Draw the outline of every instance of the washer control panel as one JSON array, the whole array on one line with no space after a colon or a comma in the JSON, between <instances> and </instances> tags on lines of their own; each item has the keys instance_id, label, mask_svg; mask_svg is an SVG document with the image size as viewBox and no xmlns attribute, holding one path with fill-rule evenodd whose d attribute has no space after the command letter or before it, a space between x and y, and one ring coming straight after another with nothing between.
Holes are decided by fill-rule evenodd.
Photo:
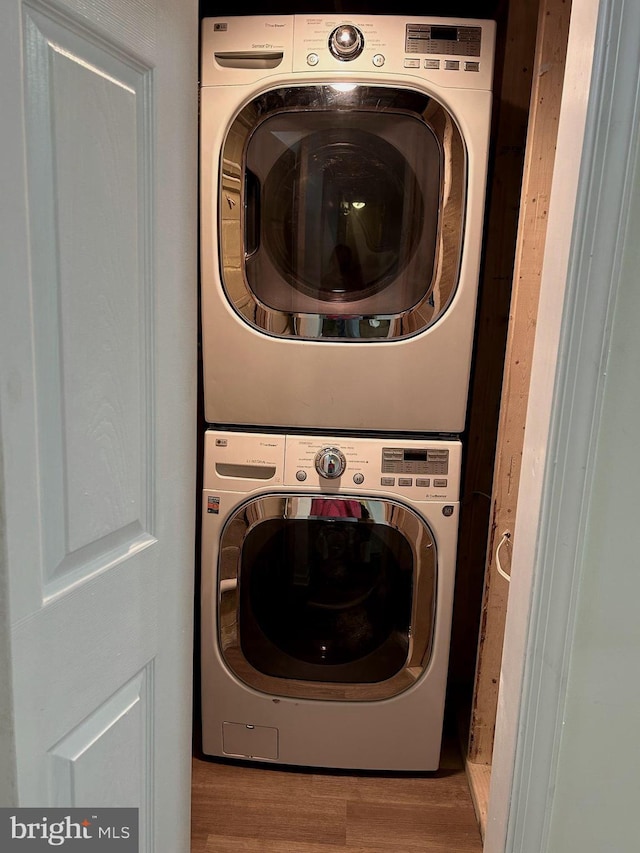
<instances>
[{"instance_id":1,"label":"washer control panel","mask_svg":"<svg viewBox=\"0 0 640 853\"><path fill-rule=\"evenodd\" d=\"M323 493L396 495L412 501L430 500L456 502L459 498L461 459L461 442L457 440L429 440L376 438L294 435L222 431L210 429L205 434L204 471L204 489L248 493L272 489Z\"/></svg>"},{"instance_id":2,"label":"washer control panel","mask_svg":"<svg viewBox=\"0 0 640 853\"><path fill-rule=\"evenodd\" d=\"M302 436L290 435L286 437L284 485L304 485L327 491L346 493L365 491L392 493L413 500L436 500L457 501L459 497L461 446L460 441L442 440L423 441L404 439L391 443L388 439Z\"/></svg>"}]
</instances>

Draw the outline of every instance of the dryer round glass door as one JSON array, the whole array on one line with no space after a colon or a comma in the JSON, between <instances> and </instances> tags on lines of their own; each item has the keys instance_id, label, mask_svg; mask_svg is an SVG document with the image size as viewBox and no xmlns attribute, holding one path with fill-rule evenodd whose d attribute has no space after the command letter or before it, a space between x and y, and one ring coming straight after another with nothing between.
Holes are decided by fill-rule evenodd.
<instances>
[{"instance_id":1,"label":"dryer round glass door","mask_svg":"<svg viewBox=\"0 0 640 853\"><path fill-rule=\"evenodd\" d=\"M430 657L436 589L436 545L427 524L409 508L394 501L326 496L275 496L256 498L238 509L223 530L221 541L219 639L225 662L240 679L265 692L308 697L373 699L395 695L413 684Z\"/></svg>"},{"instance_id":2,"label":"dryer round glass door","mask_svg":"<svg viewBox=\"0 0 640 853\"><path fill-rule=\"evenodd\" d=\"M425 279L417 276L406 279L404 288L393 287L414 258L423 270L433 270L439 203L439 153L436 140L424 124L407 115L381 116L361 111L338 113L322 112L278 114L262 123L251 137L246 155L246 180L257 184L247 196L250 200L248 216L257 245L247 247L246 272L249 285L259 300L277 311L304 310L324 302L340 316L356 301L365 314L376 303L383 314L400 314L412 308L424 295ZM423 169L421 186L410 162L397 146L383 137L392 130L407 149L422 149L430 168ZM256 203L258 185L261 189L260 203Z\"/></svg>"},{"instance_id":3,"label":"dryer round glass door","mask_svg":"<svg viewBox=\"0 0 640 853\"><path fill-rule=\"evenodd\" d=\"M396 339L415 334L436 322L447 310L458 283L466 189L466 151L457 123L444 106L425 94L403 89L355 85L348 87L321 85L283 88L266 92L249 103L235 119L226 137L221 160L220 232L223 286L234 308L251 324L274 335L351 340ZM238 245L242 246L242 283L238 276Z\"/></svg>"}]
</instances>

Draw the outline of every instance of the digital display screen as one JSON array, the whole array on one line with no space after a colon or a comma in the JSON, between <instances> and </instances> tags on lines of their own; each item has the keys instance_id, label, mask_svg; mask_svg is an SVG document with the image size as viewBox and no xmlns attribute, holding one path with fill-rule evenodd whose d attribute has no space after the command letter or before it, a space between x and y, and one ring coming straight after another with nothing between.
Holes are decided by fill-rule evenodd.
<instances>
[{"instance_id":1,"label":"digital display screen","mask_svg":"<svg viewBox=\"0 0 640 853\"><path fill-rule=\"evenodd\" d=\"M427 450L404 450L404 461L427 461Z\"/></svg>"},{"instance_id":2,"label":"digital display screen","mask_svg":"<svg viewBox=\"0 0 640 853\"><path fill-rule=\"evenodd\" d=\"M431 39L454 41L457 41L458 37L458 32L456 27L436 26L431 26Z\"/></svg>"}]
</instances>

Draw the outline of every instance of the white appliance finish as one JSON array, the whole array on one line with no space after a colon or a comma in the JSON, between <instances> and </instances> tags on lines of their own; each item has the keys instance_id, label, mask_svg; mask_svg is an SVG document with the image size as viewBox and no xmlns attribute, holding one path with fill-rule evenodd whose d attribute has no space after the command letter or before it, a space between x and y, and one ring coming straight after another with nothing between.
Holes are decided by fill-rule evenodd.
<instances>
[{"instance_id":1,"label":"white appliance finish","mask_svg":"<svg viewBox=\"0 0 640 853\"><path fill-rule=\"evenodd\" d=\"M208 430L205 435L202 543L201 665L203 750L206 754L287 764L324 767L397 770L436 770L439 762L448 661L458 525L461 446L459 441L422 441L393 438L353 438L320 436L257 434ZM346 685L263 678L247 665L239 676L223 648L229 629L229 608L221 603L231 587L242 588L243 576L239 569L237 579L230 580L229 563L239 562L247 540L238 534L239 519L244 517L249 529L265 519L252 501L270 496L293 496L286 506L299 508L315 499L341 496L379 506L387 502L412 520L414 532L420 527L431 533L433 545L425 545L434 563L435 576L432 615L427 602L414 601L410 640L417 645L420 622L430 622L429 651L423 665L409 670L408 686L388 698L367 699L369 687L382 696L393 679L378 685L361 685L362 694ZM406 477L394 476L394 485L382 485L382 450L412 454L433 453L448 458L446 485L438 477L438 486L399 485ZM319 452L330 447L343 456L346 464L344 474L330 481L315 470ZM416 564L420 533L409 546ZM234 542L233 547L220 547L225 535ZM240 594L232 606L240 612ZM413 596L419 583L415 568Z\"/></svg>"},{"instance_id":2,"label":"white appliance finish","mask_svg":"<svg viewBox=\"0 0 640 853\"><path fill-rule=\"evenodd\" d=\"M385 16L351 17L298 15L212 19L202 21L201 100L201 261L205 415L209 424L311 429L457 433L464 430L480 260L490 122L495 24L489 21ZM388 93L422 93L442 106L459 138L463 171L460 209L459 274L439 313L423 329L407 310L397 321L402 333L389 339L354 340L318 338L318 318L303 308L279 325L278 316L264 331L259 317L270 312L263 302L247 307L246 287L247 251L242 237L246 215L241 152L233 152L238 122L228 134L238 114L267 92L340 83L384 89ZM346 62L336 58L329 50L329 35L345 21L363 34L363 52ZM408 24L420 35L420 28L437 27L444 35L461 26L478 34L475 48L458 42L432 41L431 48L409 39ZM445 48L444 54L409 51L410 40L419 51ZM443 162L443 194L447 195L448 164ZM364 321L375 335L381 320ZM223 248L227 255L227 282L223 282ZM439 240L447 229L439 217ZM435 257L448 255L440 243ZM248 147L240 138L236 147Z\"/></svg>"}]
</instances>

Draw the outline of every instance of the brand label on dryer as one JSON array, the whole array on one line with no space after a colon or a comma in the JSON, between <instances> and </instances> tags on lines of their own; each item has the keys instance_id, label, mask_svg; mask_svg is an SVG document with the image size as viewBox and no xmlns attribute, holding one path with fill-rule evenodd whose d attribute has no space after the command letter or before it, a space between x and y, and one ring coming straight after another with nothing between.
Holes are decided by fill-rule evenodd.
<instances>
[{"instance_id":1,"label":"brand label on dryer","mask_svg":"<svg viewBox=\"0 0 640 853\"><path fill-rule=\"evenodd\" d=\"M220 508L220 498L217 496L208 496L207 501L207 513L215 514L219 514Z\"/></svg>"}]
</instances>

